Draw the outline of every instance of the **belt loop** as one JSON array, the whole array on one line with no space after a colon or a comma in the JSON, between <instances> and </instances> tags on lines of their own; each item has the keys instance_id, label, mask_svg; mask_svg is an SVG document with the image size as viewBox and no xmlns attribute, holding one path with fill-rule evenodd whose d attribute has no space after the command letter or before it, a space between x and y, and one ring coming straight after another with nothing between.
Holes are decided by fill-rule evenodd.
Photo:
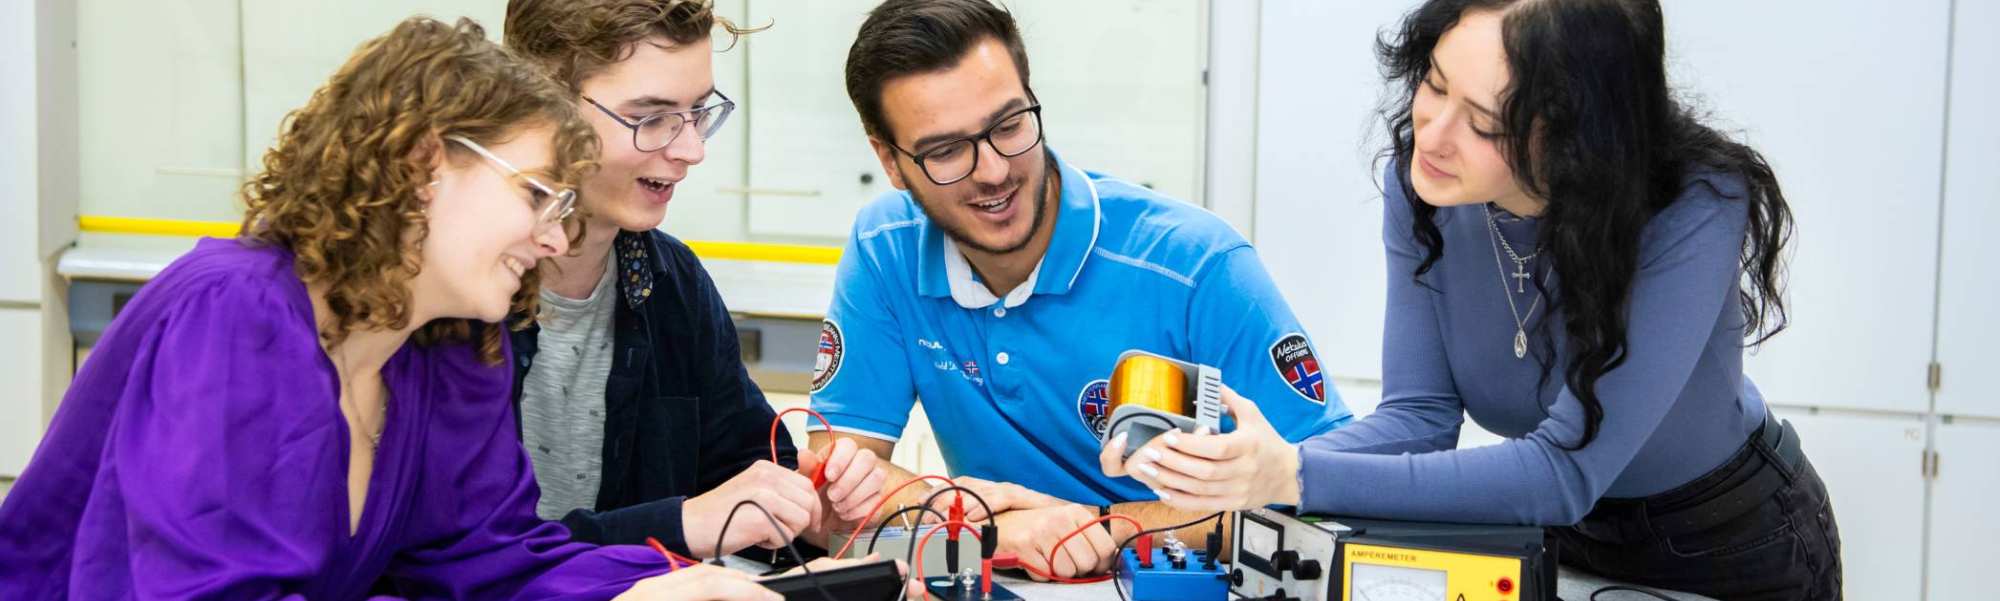
<instances>
[{"instance_id":1,"label":"belt loop","mask_svg":"<svg viewBox=\"0 0 2000 601\"><path fill-rule=\"evenodd\" d=\"M1753 445L1757 450L1758 454L1780 474L1788 484L1797 479L1797 466L1786 459L1784 449L1789 446L1794 449L1798 449L1797 433L1788 421L1782 421L1775 417L1767 406L1765 422L1755 437L1756 441Z\"/></svg>"}]
</instances>

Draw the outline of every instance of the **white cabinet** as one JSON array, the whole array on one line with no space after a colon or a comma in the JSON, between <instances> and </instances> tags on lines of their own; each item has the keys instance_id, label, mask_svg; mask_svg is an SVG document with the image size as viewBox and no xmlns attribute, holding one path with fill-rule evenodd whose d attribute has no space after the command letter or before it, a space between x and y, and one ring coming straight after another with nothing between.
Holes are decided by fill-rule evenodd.
<instances>
[{"instance_id":1,"label":"white cabinet","mask_svg":"<svg viewBox=\"0 0 2000 601\"><path fill-rule=\"evenodd\" d=\"M1944 227L1937 348L1942 376L1935 409L1937 413L2000 418L2000 360L2000 316L1995 316L2000 296L2000 239L1989 231L2000 219L2000 146L2000 115L1991 108L2000 93L2000 39L1980 32L2000 24L2000 2L1959 2L1953 72L1949 144L1945 174Z\"/></svg>"},{"instance_id":2,"label":"white cabinet","mask_svg":"<svg viewBox=\"0 0 2000 601\"><path fill-rule=\"evenodd\" d=\"M1957 420L1936 426L1935 437L1939 463L1933 490L1930 522L1931 530L1928 599L1940 601L1992 598L1994 593L1991 547L2000 537L2000 517L1996 517L1992 499L2000 498L2000 469L1995 468L1994 459L2000 456L2000 422L1988 421ZM1914 526L1915 516L1899 516L1895 520Z\"/></svg>"},{"instance_id":3,"label":"white cabinet","mask_svg":"<svg viewBox=\"0 0 2000 601\"><path fill-rule=\"evenodd\" d=\"M702 162L689 170L687 178L679 184L661 228L683 240L744 240L748 210L745 204L745 172L749 135L758 118L751 115L751 107L765 99L749 97L747 66L753 40L791 35L793 29L807 29L802 23L773 24L772 29L742 37L733 47L727 46L727 35L718 35L715 39L717 53L712 56L715 88L738 103L735 112L716 134L705 141L706 154ZM746 6L749 0L723 0L715 3L717 13L738 25L752 27L764 25L766 21L750 19Z\"/></svg>"},{"instance_id":4,"label":"white cabinet","mask_svg":"<svg viewBox=\"0 0 2000 601\"><path fill-rule=\"evenodd\" d=\"M1719 118L1714 124L1741 137L1771 160L1798 222L1789 285L1793 326L1747 360L1749 371L1768 398L1779 403L1917 413L1929 410L1924 375L1931 351L1936 263L1939 169L1942 153L1948 0L1923 0L1890 4L1871 0L1830 0L1802 13L1796 5L1715 0L1680 0L1665 3L1672 76Z\"/></svg>"},{"instance_id":5,"label":"white cabinet","mask_svg":"<svg viewBox=\"0 0 2000 601\"><path fill-rule=\"evenodd\" d=\"M33 3L19 2L0 7L0 214L12 216L35 215L39 191L38 174L36 23ZM37 220L12 218L0 221L0 302L30 303L39 301L41 265L37 251Z\"/></svg>"},{"instance_id":6,"label":"white cabinet","mask_svg":"<svg viewBox=\"0 0 2000 601\"><path fill-rule=\"evenodd\" d=\"M8 343L0 346L0 475L17 475L40 440L46 404L65 387L45 374L66 373L66 352L58 365L56 351L69 345L62 319L62 295L50 289L47 258L74 239L77 175L76 139L79 116L74 101L78 86L76 38L77 8L62 2L0 2L0 216L0 300L0 335L8 336Z\"/></svg>"},{"instance_id":7,"label":"white cabinet","mask_svg":"<svg viewBox=\"0 0 2000 601\"><path fill-rule=\"evenodd\" d=\"M1008 3L1020 27L1031 65L1031 85L1042 105L1047 143L1075 165L1153 187L1176 198L1198 203L1202 140L1202 66L1205 62L1203 2L1125 0L1087 3L1031 0ZM749 232L751 236L844 239L857 209L891 187L868 143L844 85L844 60L862 21L879 0L830 0L810 2L751 3L749 23L774 25L771 31L749 37L749 98L755 108L749 124Z\"/></svg>"},{"instance_id":8,"label":"white cabinet","mask_svg":"<svg viewBox=\"0 0 2000 601\"><path fill-rule=\"evenodd\" d=\"M748 232L753 236L807 236L844 239L857 210L876 195L890 189L845 92L843 72L847 50L873 2L858 0L825 1L751 3L748 22L755 24L771 23L772 29L745 39L749 62L746 94L750 109L741 134L748 138Z\"/></svg>"},{"instance_id":9,"label":"white cabinet","mask_svg":"<svg viewBox=\"0 0 2000 601\"><path fill-rule=\"evenodd\" d=\"M1801 436L1804 451L1826 484L1841 535L1846 599L1919 599L1923 566L1921 553L1926 484L1922 473L1925 425L1921 418L1865 415L1810 414L1805 411L1781 406L1775 415L1791 421ZM1941 597L1934 594L1930 599L1953 600L1979 597Z\"/></svg>"},{"instance_id":10,"label":"white cabinet","mask_svg":"<svg viewBox=\"0 0 2000 601\"><path fill-rule=\"evenodd\" d=\"M0 308L0 328L14 343L0 345L0 475L13 476L19 475L42 437L44 421L42 396L43 374L42 317L39 309L18 309Z\"/></svg>"},{"instance_id":11,"label":"white cabinet","mask_svg":"<svg viewBox=\"0 0 2000 601\"><path fill-rule=\"evenodd\" d=\"M80 205L86 215L234 221L242 216L235 197L244 155L244 107L258 101L242 95L246 69L260 54L244 56L239 33L255 33L258 29L240 27L238 5L247 11L280 4L226 0L165 0L154 2L79 0L76 6L78 95L63 102L82 116L77 147L87 174L80 183ZM339 21L293 11L285 12L293 31L338 31ZM269 123L247 122L259 131L274 132L279 113L271 114ZM343 48L350 49L359 40L342 40Z\"/></svg>"}]
</instances>

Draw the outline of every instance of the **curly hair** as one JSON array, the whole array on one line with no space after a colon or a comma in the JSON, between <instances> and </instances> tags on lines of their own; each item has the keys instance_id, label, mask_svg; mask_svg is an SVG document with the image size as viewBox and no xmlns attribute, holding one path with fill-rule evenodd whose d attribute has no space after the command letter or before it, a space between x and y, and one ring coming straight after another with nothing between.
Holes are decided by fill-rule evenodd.
<instances>
[{"instance_id":1,"label":"curly hair","mask_svg":"<svg viewBox=\"0 0 2000 601\"><path fill-rule=\"evenodd\" d=\"M459 134L482 144L498 144L527 127L554 127L555 174L562 186L582 180L595 166L599 139L580 116L569 93L531 64L486 39L483 27L465 18L451 25L426 17L412 17L384 35L364 43L303 106L287 115L277 143L263 156L262 169L240 189L247 208L242 227L245 240L289 249L299 278L325 287L330 314L322 325L322 343L335 346L356 329L407 329L412 295L407 283L422 270L420 247L429 230L418 190L429 183L436 160L478 160L462 149L441 145L442 136ZM413 337L420 345L476 341L478 357L492 365L499 363L503 326L463 319L442 319L423 325ZM515 315L533 316L538 280L531 269L512 300Z\"/></svg>"},{"instance_id":2,"label":"curly hair","mask_svg":"<svg viewBox=\"0 0 2000 601\"><path fill-rule=\"evenodd\" d=\"M730 35L731 45L741 36L765 29L740 27L715 13L712 0L509 0L503 29L505 45L511 50L534 61L574 92L580 92L582 82L630 56L636 44L656 35L683 46L707 39L718 26Z\"/></svg>"}]
</instances>

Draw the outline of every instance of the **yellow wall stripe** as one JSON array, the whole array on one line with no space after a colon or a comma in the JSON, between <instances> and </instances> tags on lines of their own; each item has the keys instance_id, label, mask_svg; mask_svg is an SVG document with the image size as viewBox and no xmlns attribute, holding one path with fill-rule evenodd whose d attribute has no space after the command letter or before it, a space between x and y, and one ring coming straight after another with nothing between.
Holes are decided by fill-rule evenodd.
<instances>
[{"instance_id":1,"label":"yellow wall stripe","mask_svg":"<svg viewBox=\"0 0 2000 601\"><path fill-rule=\"evenodd\" d=\"M198 221L98 216L85 215L78 218L79 228L83 232L194 237L204 236L223 238L235 237L241 225L232 222Z\"/></svg>"},{"instance_id":2,"label":"yellow wall stripe","mask_svg":"<svg viewBox=\"0 0 2000 601\"><path fill-rule=\"evenodd\" d=\"M755 261L823 265L836 265L843 251L839 247L725 241L685 241L702 259ZM240 224L229 222L177 220L83 215L78 218L80 231L93 233L196 237L202 236L224 238L237 236Z\"/></svg>"}]
</instances>

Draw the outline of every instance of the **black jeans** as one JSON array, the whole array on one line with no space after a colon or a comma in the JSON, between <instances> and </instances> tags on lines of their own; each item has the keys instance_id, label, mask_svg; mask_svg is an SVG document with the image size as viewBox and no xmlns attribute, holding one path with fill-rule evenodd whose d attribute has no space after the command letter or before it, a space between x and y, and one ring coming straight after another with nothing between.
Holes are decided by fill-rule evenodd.
<instances>
[{"instance_id":1,"label":"black jeans","mask_svg":"<svg viewBox=\"0 0 2000 601\"><path fill-rule=\"evenodd\" d=\"M1549 529L1562 563L1617 580L1694 593L1725 600L1840 600L1842 575L1838 529L1824 484L1802 451L1795 429L1768 416L1764 425L1722 466L1678 488L1648 497L1632 499L1604 499L1576 526Z\"/></svg>"}]
</instances>

